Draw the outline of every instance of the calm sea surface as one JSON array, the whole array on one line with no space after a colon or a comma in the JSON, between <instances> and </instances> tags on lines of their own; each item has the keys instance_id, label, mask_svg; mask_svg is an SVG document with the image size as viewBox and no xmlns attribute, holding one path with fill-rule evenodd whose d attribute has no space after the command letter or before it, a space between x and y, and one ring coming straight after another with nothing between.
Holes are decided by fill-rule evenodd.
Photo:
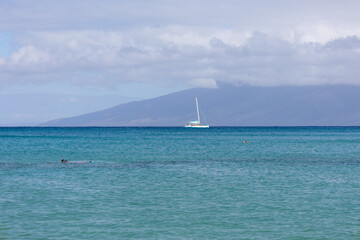
<instances>
[{"instance_id":1,"label":"calm sea surface","mask_svg":"<svg viewBox=\"0 0 360 240\"><path fill-rule=\"evenodd\" d=\"M337 127L265 128L221 128L199 129L171 128L0 128L0 239L360 239L360 127ZM62 156L71 162L61 163Z\"/></svg>"}]
</instances>

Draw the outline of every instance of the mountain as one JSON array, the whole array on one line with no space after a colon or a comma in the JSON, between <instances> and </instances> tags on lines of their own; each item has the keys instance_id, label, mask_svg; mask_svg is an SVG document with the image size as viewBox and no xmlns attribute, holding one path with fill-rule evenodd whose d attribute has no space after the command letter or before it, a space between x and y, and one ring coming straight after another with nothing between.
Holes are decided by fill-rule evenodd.
<instances>
[{"instance_id":1,"label":"mountain","mask_svg":"<svg viewBox=\"0 0 360 240\"><path fill-rule=\"evenodd\" d=\"M0 109L1 111L0 126L32 126L37 125L43 122L62 117L69 117L99 110L135 100L134 98L130 98L117 95L97 96L72 95L68 94L46 94L43 93L39 94L0 94Z\"/></svg>"},{"instance_id":2,"label":"mountain","mask_svg":"<svg viewBox=\"0 0 360 240\"><path fill-rule=\"evenodd\" d=\"M259 87L243 86L239 87L227 86L221 86L217 89L211 89L195 88L151 99L126 103L104 110L74 117L54 120L42 125L47 126L183 126L186 122L196 119L195 97L198 97L202 119L202 122L207 123L211 126L349 126L360 125L360 86L335 85L333 86L293 86L271 87Z\"/></svg>"}]
</instances>

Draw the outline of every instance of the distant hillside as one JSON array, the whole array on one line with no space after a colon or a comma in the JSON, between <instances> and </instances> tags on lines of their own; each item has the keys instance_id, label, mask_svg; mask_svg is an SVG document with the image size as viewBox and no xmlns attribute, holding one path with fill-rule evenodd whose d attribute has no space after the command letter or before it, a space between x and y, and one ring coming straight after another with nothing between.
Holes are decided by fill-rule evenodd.
<instances>
[{"instance_id":1,"label":"distant hillside","mask_svg":"<svg viewBox=\"0 0 360 240\"><path fill-rule=\"evenodd\" d=\"M47 126L183 126L186 122L196 119L195 97L198 97L203 121L213 126L349 126L360 125L360 86L336 86L276 87L255 87L245 86L241 87L223 86L217 89L202 89L198 88L183 91L147 100L136 101L116 106L105 110L74 117L54 120L42 125Z\"/></svg>"}]
</instances>

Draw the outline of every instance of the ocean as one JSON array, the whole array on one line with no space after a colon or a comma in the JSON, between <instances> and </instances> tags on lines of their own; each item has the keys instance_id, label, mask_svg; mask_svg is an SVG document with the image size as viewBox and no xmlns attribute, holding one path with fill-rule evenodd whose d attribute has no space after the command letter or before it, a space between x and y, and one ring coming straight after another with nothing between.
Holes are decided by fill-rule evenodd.
<instances>
[{"instance_id":1,"label":"ocean","mask_svg":"<svg viewBox=\"0 0 360 240\"><path fill-rule=\"evenodd\" d=\"M123 128L119 127L109 128L0 128L0 239L360 239L360 127L212 127L208 129L168 128ZM61 163L62 157L69 162Z\"/></svg>"}]
</instances>

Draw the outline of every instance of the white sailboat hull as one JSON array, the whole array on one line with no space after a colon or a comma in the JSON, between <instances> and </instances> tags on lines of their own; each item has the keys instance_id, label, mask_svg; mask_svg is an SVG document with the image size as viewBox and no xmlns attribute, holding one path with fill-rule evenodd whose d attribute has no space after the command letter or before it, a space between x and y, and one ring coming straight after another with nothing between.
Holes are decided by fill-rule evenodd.
<instances>
[{"instance_id":1,"label":"white sailboat hull","mask_svg":"<svg viewBox=\"0 0 360 240\"><path fill-rule=\"evenodd\" d=\"M185 125L186 128L209 128L209 125Z\"/></svg>"}]
</instances>

